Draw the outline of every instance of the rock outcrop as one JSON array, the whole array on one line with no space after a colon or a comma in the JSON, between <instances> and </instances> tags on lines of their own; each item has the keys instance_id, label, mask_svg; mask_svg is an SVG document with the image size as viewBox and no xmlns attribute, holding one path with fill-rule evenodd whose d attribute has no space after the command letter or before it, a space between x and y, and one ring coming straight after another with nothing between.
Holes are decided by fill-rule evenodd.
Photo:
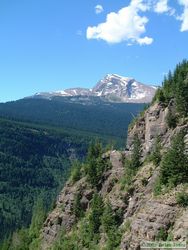
<instances>
[{"instance_id":1,"label":"rock outcrop","mask_svg":"<svg viewBox=\"0 0 188 250\"><path fill-rule=\"evenodd\" d=\"M84 178L79 181L75 183L68 182L58 197L57 200L55 208L48 216L44 224L42 231L42 249L48 249L48 248L54 241L60 232L62 228L68 231L70 231L72 227L76 222L76 218L73 212L74 201L77 194L80 193L82 197L81 202L82 205L85 210L88 208L89 202L92 198L93 193L94 191L86 181L85 178Z\"/></svg>"},{"instance_id":2,"label":"rock outcrop","mask_svg":"<svg viewBox=\"0 0 188 250\"><path fill-rule=\"evenodd\" d=\"M127 150L130 152L132 149L133 142L135 134L136 136L137 134L142 144L142 151L144 159L146 157L145 156L151 152L154 146L156 138L159 136L162 144L164 148L169 148L172 137L179 132L183 130L186 132L188 131L188 123L177 126L173 131L173 129L169 129L167 123L167 117L170 111L171 112L175 112L174 107L175 104L172 102L166 107L160 103L154 103L156 104L150 106L136 121L129 131L127 141ZM188 135L185 136L185 141L188 146Z\"/></svg>"},{"instance_id":3,"label":"rock outcrop","mask_svg":"<svg viewBox=\"0 0 188 250\"><path fill-rule=\"evenodd\" d=\"M161 232L165 232L167 239L170 234L172 240L183 241L188 241L188 210L178 205L176 197L178 193L183 191L188 193L188 186L180 185L157 197L153 193L154 187L159 174L159 167L154 166L152 162L144 162L145 157L153 150L156 137L160 136L164 150L170 146L173 136L183 129L186 133L184 140L188 149L188 126L187 122L179 125L174 129L169 129L166 122L166 118L168 114L173 107L173 105L165 107L157 102L149 108L135 123L128 135L127 146L128 151L122 152L114 151L110 151L103 155L103 158L111 162L111 168L104 172L102 178L103 181L99 193L103 199L104 203L109 203L114 211L121 210L122 218L122 223L120 227L123 233L120 245L120 249L125 250L133 250L140 249L142 241L153 241L160 237ZM54 210L49 215L44 225L42 232L42 249L45 250L56 240L62 226L68 233L72 228L77 222L73 210L73 206L76 194L81 193L81 205L86 212L90 207L90 202L93 196L94 190L85 177L73 184L68 182L59 196ZM133 140L136 133L142 142L143 160L143 166L138 170L137 175L133 178L130 189L124 189L121 184L121 180L125 173L123 158L131 153ZM99 247L100 248L101 244L105 244L105 235L101 234L101 241Z\"/></svg>"}]
</instances>

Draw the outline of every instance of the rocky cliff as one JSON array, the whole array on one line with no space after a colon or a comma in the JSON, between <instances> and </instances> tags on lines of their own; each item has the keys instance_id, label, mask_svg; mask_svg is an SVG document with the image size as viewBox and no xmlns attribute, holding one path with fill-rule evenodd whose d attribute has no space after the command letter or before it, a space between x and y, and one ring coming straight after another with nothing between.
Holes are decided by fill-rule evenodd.
<instances>
[{"instance_id":1,"label":"rocky cliff","mask_svg":"<svg viewBox=\"0 0 188 250\"><path fill-rule=\"evenodd\" d=\"M118 229L121 233L118 249L140 249L143 241L165 240L188 241L188 211L187 207L181 206L177 200L177 195L183 192L188 194L188 188L187 184L180 184L156 195L154 191L159 175L160 167L153 164L148 158L153 151L157 135L161 141L161 152L167 151L171 146L171 142L174 135L181 131L185 132L184 141L188 147L188 124L186 120L182 120L175 128L169 128L166 121L168 114L175 108L172 101L167 107L158 102L149 107L130 127L127 142L126 151L120 152L113 150L109 151L103 155L103 160L110 161L111 167L102 173L101 183L97 191L102 198L104 204L110 204L114 214L119 214ZM96 190L88 181L86 175L74 183L70 180L63 189L58 198L54 210L48 215L41 233L41 250L49 249L58 241L62 227L69 236L76 230L79 236L80 221L75 217L74 210L75 197L79 194L81 208L87 216L91 208L91 203L93 195ZM134 135L138 135L142 145L142 164L127 187L124 179L126 175L125 159L130 157L133 152ZM107 247L107 237L101 225L99 238L96 249L116 249ZM83 249L80 243L78 239L78 249ZM86 247L84 249L92 249Z\"/></svg>"},{"instance_id":2,"label":"rocky cliff","mask_svg":"<svg viewBox=\"0 0 188 250\"><path fill-rule=\"evenodd\" d=\"M167 122L167 118L170 112L174 112L175 114L175 104L172 100L167 107L165 105L161 103L156 103L152 105L132 123L131 127L129 130L127 142L127 149L129 152L132 150L133 140L135 135L139 135L138 136L141 141L142 145L142 152L144 157L148 154L152 152L155 143L154 143L157 136L159 136L161 140L162 145L164 148L162 149L169 148L170 146L170 142L174 135L181 131L187 131L188 127L188 125L187 121L181 122L173 129L169 129ZM187 142L187 134L185 137L185 141Z\"/></svg>"}]
</instances>

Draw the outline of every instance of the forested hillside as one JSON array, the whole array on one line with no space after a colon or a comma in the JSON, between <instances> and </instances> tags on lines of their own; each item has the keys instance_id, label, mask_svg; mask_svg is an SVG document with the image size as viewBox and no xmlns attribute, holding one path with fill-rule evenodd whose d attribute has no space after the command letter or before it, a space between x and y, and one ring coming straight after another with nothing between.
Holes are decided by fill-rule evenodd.
<instances>
[{"instance_id":1,"label":"forested hillside","mask_svg":"<svg viewBox=\"0 0 188 250\"><path fill-rule=\"evenodd\" d=\"M153 102L148 109L140 114L130 127L128 135L126 151L105 150L100 143L92 144L89 148L87 156L84 162L77 163L72 169L71 176L60 193L53 209L42 225L43 219L38 225L35 218L41 218L42 208L35 212L29 229L23 229L6 240L2 246L2 250L19 250L23 249L36 250L68 250L72 249L105 250L126 250L139 249L150 241L157 243L163 241L182 243L185 248L187 242L188 196L188 105L187 87L188 71L188 62L184 61L178 65L173 73L169 73L169 78L165 79L162 88L158 90Z\"/></svg>"},{"instance_id":2,"label":"forested hillside","mask_svg":"<svg viewBox=\"0 0 188 250\"><path fill-rule=\"evenodd\" d=\"M75 129L79 135L80 132L85 133L96 133L100 139L104 137L110 141L114 140L119 146L123 147L125 143L125 139L127 131L128 125L133 118L144 108L145 104L139 104L113 103L105 102L98 98L91 97L89 100L85 99L80 101L79 99L72 101L72 98L57 97L52 100L38 99L24 99L13 102L11 102L0 104L0 116L17 120L29 121L47 125L56 126L66 129Z\"/></svg>"},{"instance_id":3,"label":"forested hillside","mask_svg":"<svg viewBox=\"0 0 188 250\"><path fill-rule=\"evenodd\" d=\"M89 143L97 138L101 140L104 145L115 142L116 145L123 147L125 142L124 135L129 122L144 106L143 104L128 104L126 105L105 103L101 100L97 98L89 99L87 103L79 99L75 102L65 98L56 98L52 101L39 99L25 99L14 102L0 104L0 137L0 218L1 225L0 234L0 240L7 236L12 232L21 228L26 227L30 224L32 215L40 199L40 207L44 214L49 210L58 192L63 185L67 177L71 163L75 159L82 159L85 157Z\"/></svg>"},{"instance_id":4,"label":"forested hillside","mask_svg":"<svg viewBox=\"0 0 188 250\"><path fill-rule=\"evenodd\" d=\"M81 159L85 156L91 137L81 136L60 131L61 130L50 129L32 124L27 124L0 119L0 225L0 240L11 232L22 226L29 226L31 219L33 206L38 196L43 202L44 210L46 211L51 207L53 200L64 183L68 174L71 162L76 159Z\"/></svg>"},{"instance_id":5,"label":"forested hillside","mask_svg":"<svg viewBox=\"0 0 188 250\"><path fill-rule=\"evenodd\" d=\"M7 213L10 203L14 209L12 197L16 197L17 201L26 203L26 209L32 202L26 197L24 192L29 193L29 197L38 197L31 194L33 189L45 198L36 200L30 226L25 229L23 222L21 230L14 232L12 236L6 238L1 247L4 250L27 250L47 249L54 250L87 249L91 250L140 249L143 243L148 241L179 241L186 245L188 227L187 223L188 189L188 96L188 62L184 61L177 65L176 69L165 78L162 87L158 90L150 107L139 115L129 128L126 151L105 150L100 143L91 144L86 157L84 161L74 164L68 181L60 193L52 211L45 220L45 214L46 198L58 188L58 170L57 166L62 166L59 161L67 151L61 151L58 140L54 142L54 135L49 136L48 131L41 135L41 130L27 127L26 132L23 128L19 131L18 123L9 126L10 133L5 133L2 142L5 141L1 149L3 157L10 152L14 159L21 158L27 172L22 175L22 166L14 173L15 179L11 175L5 182L4 193L6 189L6 182L12 182L7 192L9 198L6 207L3 203L2 208L7 222L10 217ZM23 143L27 146L25 139L28 129L30 130L32 141L40 137L40 142L36 149L20 147ZM8 143L10 146L4 147L6 140L16 138L17 132L22 135L21 144ZM21 173L24 185L17 183L17 173ZM34 155L36 154L36 150L42 151L37 158L37 174L35 171L36 167ZM34 180L27 175L30 165L32 169L30 176L34 176ZM50 164L54 156L58 164ZM47 152L43 149L44 145L49 145ZM28 219L24 212L18 215ZM77 154L81 155L85 152L84 148ZM16 164L17 160L11 160L11 165ZM9 161L2 160L8 164L5 170L9 167ZM8 125L3 120L4 128ZM19 198L15 195L19 192Z\"/></svg>"}]
</instances>

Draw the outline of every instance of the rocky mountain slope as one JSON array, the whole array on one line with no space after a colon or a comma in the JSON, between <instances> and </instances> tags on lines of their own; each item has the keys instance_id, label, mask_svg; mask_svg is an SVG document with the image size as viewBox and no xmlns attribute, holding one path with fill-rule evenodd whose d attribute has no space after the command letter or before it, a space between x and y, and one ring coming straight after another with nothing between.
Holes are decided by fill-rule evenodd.
<instances>
[{"instance_id":1,"label":"rocky mountain slope","mask_svg":"<svg viewBox=\"0 0 188 250\"><path fill-rule=\"evenodd\" d=\"M83 88L72 88L60 91L52 92L44 92L38 93L33 97L36 98L45 98L50 99L54 97L55 96L95 96L102 97L110 101L121 102L144 103L149 103L152 99L155 93L156 89L156 87L143 84L137 81L133 78L124 77L114 74L108 74L101 80L91 89Z\"/></svg>"},{"instance_id":2,"label":"rocky mountain slope","mask_svg":"<svg viewBox=\"0 0 188 250\"><path fill-rule=\"evenodd\" d=\"M118 151L111 148L104 150L98 141L90 146L86 160L81 163L77 163L73 168L70 178L59 195L53 209L48 215L39 233L30 238L31 243L29 249L54 250L86 249L91 250L136 250L148 248L148 244L152 242L159 245L159 242L170 241L172 245L171 249L178 249L173 244L174 240L177 245L181 243L185 250L188 243L188 90L188 61L178 64L173 74L169 73L168 78L164 81L162 89L158 89L150 107L139 115L130 125L125 150Z\"/></svg>"},{"instance_id":3,"label":"rocky mountain slope","mask_svg":"<svg viewBox=\"0 0 188 250\"><path fill-rule=\"evenodd\" d=\"M179 205L177 199L177 194L183 192L188 193L188 186L183 183L159 195L154 194L155 185L160 173L160 169L153 162L148 160L148 152L152 152L152 148L154 148L156 137L160 135L163 152L170 147L173 136L183 130L185 134L184 139L188 149L188 122L180 124L175 128L170 130L166 122L166 118L170 111L171 106L165 107L160 103L155 103L145 112L143 116L139 117L129 132L127 143L127 150L123 152L119 152L114 150L108 152L102 156L105 161L109 161L111 165L110 169L107 169L103 174L102 182L98 191L103 200L104 204L109 204L114 214L120 213L120 217L117 228L121 233L121 238L118 244L120 249L140 249L141 245L143 241L153 241L157 239L166 240L186 241L188 236L188 209ZM42 244L40 249L48 249L52 246L59 240L61 229L64 228L68 234L74 234L74 231L78 232L81 225L77 219L74 212L75 197L80 193L80 207L86 214L90 213L93 194L97 191L88 181L85 176L74 183L70 180L66 185L59 196L54 210L48 215L41 233ZM142 165L132 179L131 184L127 187L123 180L126 175L126 170L124 161L125 157L129 157L133 152L133 141L134 135L138 135L142 143ZM108 238L102 227L101 229L97 249L116 249L107 247ZM77 249L83 249L80 242ZM89 247L84 249L95 249Z\"/></svg>"}]
</instances>

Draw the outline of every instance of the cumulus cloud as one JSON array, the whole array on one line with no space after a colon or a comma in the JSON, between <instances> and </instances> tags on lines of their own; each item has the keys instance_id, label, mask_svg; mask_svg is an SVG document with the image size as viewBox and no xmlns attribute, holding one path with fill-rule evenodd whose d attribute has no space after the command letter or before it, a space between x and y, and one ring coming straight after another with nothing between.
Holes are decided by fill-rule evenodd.
<instances>
[{"instance_id":1,"label":"cumulus cloud","mask_svg":"<svg viewBox=\"0 0 188 250\"><path fill-rule=\"evenodd\" d=\"M153 38L147 37L147 36L143 38L139 38L138 41L138 43L141 45L149 45L153 42Z\"/></svg>"},{"instance_id":2,"label":"cumulus cloud","mask_svg":"<svg viewBox=\"0 0 188 250\"><path fill-rule=\"evenodd\" d=\"M158 13L163 13L168 12L170 8L169 8L168 4L168 0L161 0L159 1L158 1L154 7L154 11Z\"/></svg>"},{"instance_id":3,"label":"cumulus cloud","mask_svg":"<svg viewBox=\"0 0 188 250\"><path fill-rule=\"evenodd\" d=\"M119 43L123 41L127 41L127 43L136 43L142 45L148 45L152 43L153 39L149 37L141 37L146 31L145 27L149 19L145 16L140 16L140 12L144 12L149 10L149 6L146 1L140 0L132 0L129 6L125 7L121 9L117 12L112 12L108 14L104 23L100 23L99 25L87 28L87 39L94 39L103 40L109 43Z\"/></svg>"},{"instance_id":4,"label":"cumulus cloud","mask_svg":"<svg viewBox=\"0 0 188 250\"><path fill-rule=\"evenodd\" d=\"M95 13L98 14L102 13L104 10L102 5L96 5L95 8Z\"/></svg>"},{"instance_id":5,"label":"cumulus cloud","mask_svg":"<svg viewBox=\"0 0 188 250\"><path fill-rule=\"evenodd\" d=\"M184 31L188 31L188 0L178 0L179 4L183 6L184 8L183 14L179 17L179 20L183 21L182 22L180 31L181 29L182 33Z\"/></svg>"},{"instance_id":6,"label":"cumulus cloud","mask_svg":"<svg viewBox=\"0 0 188 250\"><path fill-rule=\"evenodd\" d=\"M165 13L169 15L174 15L175 13L175 9L171 8L168 4L169 1L167 0L160 0L154 3L154 12L161 14Z\"/></svg>"},{"instance_id":7,"label":"cumulus cloud","mask_svg":"<svg viewBox=\"0 0 188 250\"><path fill-rule=\"evenodd\" d=\"M184 31L188 31L188 0L177 0L178 3L183 6L184 9L182 14L181 15L177 15L175 14L176 12L174 8L169 7L168 2L170 1L166 0L158 0L160 1L156 2L154 9L155 12L160 13L166 13L170 15L175 17L178 20L182 22L181 25L180 31L182 32Z\"/></svg>"},{"instance_id":8,"label":"cumulus cloud","mask_svg":"<svg viewBox=\"0 0 188 250\"><path fill-rule=\"evenodd\" d=\"M105 22L99 24L95 26L89 26L86 33L87 39L92 39L103 40L109 43L113 44L123 42L127 42L127 45L139 44L140 45L149 45L153 43L153 38L145 36L146 30L146 26L149 20L145 14L146 11L148 11L175 17L177 20L181 21L181 27L180 31L188 31L188 0L177 0L176 2L183 7L183 12L181 15L177 15L177 11L169 5L170 1L168 0L130 0L130 4L116 12L112 12L107 15ZM96 5L95 9L96 15L102 12L104 8L100 5Z\"/></svg>"}]
</instances>

